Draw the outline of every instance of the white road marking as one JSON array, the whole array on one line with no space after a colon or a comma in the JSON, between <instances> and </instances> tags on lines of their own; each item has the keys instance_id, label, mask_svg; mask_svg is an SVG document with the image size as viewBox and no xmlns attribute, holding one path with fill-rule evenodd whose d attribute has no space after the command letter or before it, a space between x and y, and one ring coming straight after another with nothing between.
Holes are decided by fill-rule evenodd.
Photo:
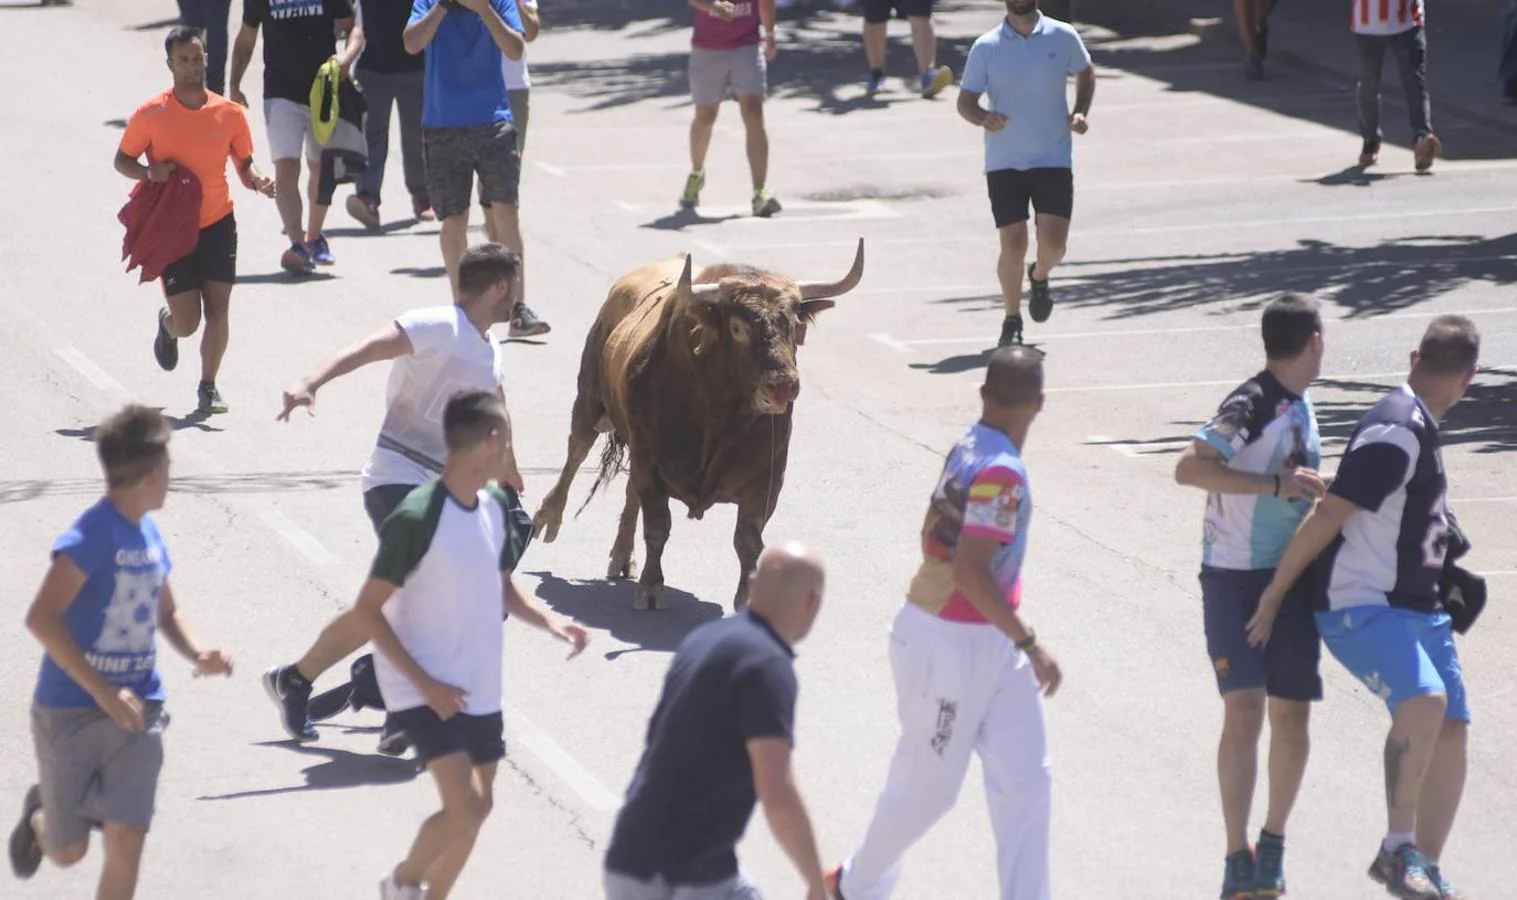
<instances>
[{"instance_id":1,"label":"white road marking","mask_svg":"<svg viewBox=\"0 0 1517 900\"><path fill-rule=\"evenodd\" d=\"M338 562L337 558L329 551L312 535L297 525L277 509L270 507L258 508L258 517L315 565L329 565Z\"/></svg>"},{"instance_id":2,"label":"white road marking","mask_svg":"<svg viewBox=\"0 0 1517 900\"><path fill-rule=\"evenodd\" d=\"M1143 147L1160 147L1198 145L1208 145L1218 143L1240 143L1266 141L1282 141L1299 142L1305 140L1326 140L1343 141L1343 134L1339 130L1323 127L1315 129L1284 132L1255 131L1243 134L1215 136L1211 135L1144 141ZM1439 131L1473 130L1486 127L1478 124L1458 122L1454 124L1440 124Z\"/></svg>"},{"instance_id":3,"label":"white road marking","mask_svg":"<svg viewBox=\"0 0 1517 900\"><path fill-rule=\"evenodd\" d=\"M54 352L94 386L105 392L124 396L128 395L127 389L77 349L71 346L60 348L55 348Z\"/></svg>"},{"instance_id":4,"label":"white road marking","mask_svg":"<svg viewBox=\"0 0 1517 900\"><path fill-rule=\"evenodd\" d=\"M1077 339L1105 339L1247 330L1252 331L1259 327L1257 321L1249 324L1141 329L1111 330L1059 333L1037 336L1037 342ZM1517 313L1517 306L1481 310L1396 313L1366 318L1324 317L1325 323L1344 323L1355 325L1414 319L1430 319L1447 314L1463 315L1471 317L1499 315ZM910 352L911 347L922 345L976 344L985 341L984 335L957 337L911 339L907 338L895 338L887 334L875 333L868 336L903 352ZM883 292L890 289L877 289Z\"/></svg>"},{"instance_id":5,"label":"white road marking","mask_svg":"<svg viewBox=\"0 0 1517 900\"><path fill-rule=\"evenodd\" d=\"M534 164L540 169L552 176L560 178L566 178L567 174L564 169L557 166L551 165L534 159Z\"/></svg>"},{"instance_id":6,"label":"white road marking","mask_svg":"<svg viewBox=\"0 0 1517 900\"><path fill-rule=\"evenodd\" d=\"M1138 458L1138 454L1132 449L1131 442L1122 442L1105 435L1092 435L1087 438L1087 444L1105 445L1120 454L1130 458Z\"/></svg>"},{"instance_id":7,"label":"white road marking","mask_svg":"<svg viewBox=\"0 0 1517 900\"><path fill-rule=\"evenodd\" d=\"M598 811L614 811L620 807L620 799L599 780L528 719L518 710L507 704L505 710L506 730L516 732L523 743L578 794L590 807Z\"/></svg>"},{"instance_id":8,"label":"white road marking","mask_svg":"<svg viewBox=\"0 0 1517 900\"><path fill-rule=\"evenodd\" d=\"M1454 504L1487 503L1494 503L1517 502L1517 496L1503 496L1499 497L1475 497L1452 499L1447 501L1450 505Z\"/></svg>"},{"instance_id":9,"label":"white road marking","mask_svg":"<svg viewBox=\"0 0 1517 900\"><path fill-rule=\"evenodd\" d=\"M984 155L982 147L971 150L955 151L933 150L887 154L871 154L867 156L868 161L942 160L960 158L980 158ZM568 172L627 172L673 170L688 170L688 162L669 163L565 165L561 167ZM803 157L789 159L792 166L802 167L825 164L843 164L857 166L861 160L860 154L855 153L850 155L823 157Z\"/></svg>"},{"instance_id":10,"label":"white road marking","mask_svg":"<svg viewBox=\"0 0 1517 900\"><path fill-rule=\"evenodd\" d=\"M723 245L702 239L696 238L691 241L699 249L714 256L723 257L729 253L728 249Z\"/></svg>"},{"instance_id":11,"label":"white road marking","mask_svg":"<svg viewBox=\"0 0 1517 900\"><path fill-rule=\"evenodd\" d=\"M784 201L780 219L769 219L753 216L751 203L700 206L699 212L702 217L724 219L724 227L759 224L768 227L780 227L777 223L782 222L787 226L816 222L832 222L858 220L902 218L905 214L882 201L869 199L834 202ZM649 207L616 199L612 204L623 210L636 215L655 211ZM858 242L844 242L852 248Z\"/></svg>"},{"instance_id":12,"label":"white road marking","mask_svg":"<svg viewBox=\"0 0 1517 900\"><path fill-rule=\"evenodd\" d=\"M1517 576L1517 568L1510 570L1504 570L1488 571L1476 573L1485 578L1502 577L1508 577Z\"/></svg>"},{"instance_id":13,"label":"white road marking","mask_svg":"<svg viewBox=\"0 0 1517 900\"><path fill-rule=\"evenodd\" d=\"M1047 388L1044 393L1092 393L1137 390L1172 389L1183 389L1197 387L1235 386L1240 379L1233 378L1221 380L1186 381L1159 383L1078 386L1062 388ZM1352 373L1320 376L1313 386L1330 381L1360 381L1390 379L1405 379L1407 371L1402 369L1391 373ZM1504 374L1517 373L1517 364L1492 367L1480 367L1479 374ZM966 373L978 382L983 375L979 370Z\"/></svg>"},{"instance_id":14,"label":"white road marking","mask_svg":"<svg viewBox=\"0 0 1517 900\"><path fill-rule=\"evenodd\" d=\"M625 211L636 214L640 212L641 210L639 206L622 200L614 200L613 205Z\"/></svg>"}]
</instances>

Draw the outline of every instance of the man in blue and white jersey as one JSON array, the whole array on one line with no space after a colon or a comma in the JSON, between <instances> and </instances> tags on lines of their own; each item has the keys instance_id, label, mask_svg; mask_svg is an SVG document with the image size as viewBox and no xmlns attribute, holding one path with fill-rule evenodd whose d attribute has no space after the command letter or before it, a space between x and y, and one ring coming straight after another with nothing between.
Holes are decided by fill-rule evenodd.
<instances>
[{"instance_id":1,"label":"man in blue and white jersey","mask_svg":"<svg viewBox=\"0 0 1517 900\"><path fill-rule=\"evenodd\" d=\"M1275 617L1288 587L1314 558L1318 628L1333 657L1386 703L1393 717L1384 752L1388 832L1368 873L1394 896L1422 900L1458 897L1438 865L1464 789L1469 708L1448 615L1441 606L1439 588L1450 530L1438 424L1469 387L1477 368L1480 336L1472 322L1463 316L1443 315L1431 322L1412 358L1408 382L1378 402L1359 422L1327 496L1304 522L1290 544L1248 630L1255 647L1270 642Z\"/></svg>"},{"instance_id":2,"label":"man in blue and white jersey","mask_svg":"<svg viewBox=\"0 0 1517 900\"><path fill-rule=\"evenodd\" d=\"M1320 373L1324 349L1321 317L1315 301L1288 293L1272 301L1263 312L1261 328L1267 366L1231 392L1210 421L1197 431L1175 468L1176 482L1207 491L1200 577L1205 635L1224 710L1218 771L1227 846L1221 898L1274 898L1284 894L1283 858L1285 825L1301 785L1307 763L1309 703L1321 699L1320 644L1307 593L1295 593L1281 617L1277 637L1264 649L1249 646L1245 627L1299 523L1325 488L1317 473L1321 454L1317 423L1306 388ZM1267 702L1271 726L1269 803L1254 858L1247 834Z\"/></svg>"}]
</instances>

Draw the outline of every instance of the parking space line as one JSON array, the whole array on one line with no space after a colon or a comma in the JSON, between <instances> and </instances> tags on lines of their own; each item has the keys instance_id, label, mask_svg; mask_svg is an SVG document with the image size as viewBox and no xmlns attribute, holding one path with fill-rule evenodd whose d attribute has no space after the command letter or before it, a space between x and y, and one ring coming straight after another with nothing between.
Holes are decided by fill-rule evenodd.
<instances>
[{"instance_id":1,"label":"parking space line","mask_svg":"<svg viewBox=\"0 0 1517 900\"><path fill-rule=\"evenodd\" d=\"M257 510L259 518L311 562L317 565L330 565L338 562L337 558L312 535L297 525L280 511L272 507L262 507Z\"/></svg>"},{"instance_id":2,"label":"parking space line","mask_svg":"<svg viewBox=\"0 0 1517 900\"><path fill-rule=\"evenodd\" d=\"M702 239L696 238L691 241L696 247L707 253L720 257L724 257L729 253L728 248L723 245Z\"/></svg>"},{"instance_id":3,"label":"parking space line","mask_svg":"<svg viewBox=\"0 0 1517 900\"><path fill-rule=\"evenodd\" d=\"M911 352L908 342L893 338L887 334L881 333L871 333L869 336L885 346L898 352L905 354ZM980 340L983 341L985 337L981 336Z\"/></svg>"},{"instance_id":4,"label":"parking space line","mask_svg":"<svg viewBox=\"0 0 1517 900\"><path fill-rule=\"evenodd\" d=\"M562 779L593 809L603 812L614 811L621 805L618 797L517 709L506 703L505 716L508 730L517 732L521 741L545 764Z\"/></svg>"},{"instance_id":5,"label":"parking space line","mask_svg":"<svg viewBox=\"0 0 1517 900\"><path fill-rule=\"evenodd\" d=\"M545 163L538 160L534 160L534 164L540 169L548 174L558 178L566 178L567 174L563 168Z\"/></svg>"},{"instance_id":6,"label":"parking space line","mask_svg":"<svg viewBox=\"0 0 1517 900\"><path fill-rule=\"evenodd\" d=\"M1240 379L1235 377L1221 380L1204 380L1155 383L1099 385L1046 388L1044 393L1092 393L1168 389L1182 389L1198 387L1236 386ZM1321 382L1345 381L1376 381L1386 379L1405 379L1408 370L1402 369L1394 372L1382 373L1350 373L1319 376L1313 387L1319 387ZM1481 367L1476 374L1517 374L1517 364L1492 367ZM967 373L976 383L983 379L983 371L973 370Z\"/></svg>"},{"instance_id":7,"label":"parking space line","mask_svg":"<svg viewBox=\"0 0 1517 900\"><path fill-rule=\"evenodd\" d=\"M54 353L66 362L95 387L108 393L127 396L128 392L123 386L82 353L70 345L54 349Z\"/></svg>"}]
</instances>

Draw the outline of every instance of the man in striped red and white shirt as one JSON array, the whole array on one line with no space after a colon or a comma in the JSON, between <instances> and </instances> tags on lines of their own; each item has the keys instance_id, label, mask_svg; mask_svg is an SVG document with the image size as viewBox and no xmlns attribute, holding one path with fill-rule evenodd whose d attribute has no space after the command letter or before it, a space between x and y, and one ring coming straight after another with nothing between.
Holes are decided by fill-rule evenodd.
<instances>
[{"instance_id":1,"label":"man in striped red and white shirt","mask_svg":"<svg viewBox=\"0 0 1517 900\"><path fill-rule=\"evenodd\" d=\"M1359 115L1363 146L1359 162L1363 168L1377 163L1382 139L1380 124L1380 96L1385 56L1389 51L1394 56L1406 96L1414 142L1413 147L1416 171L1427 171L1443 148L1432 130L1430 97L1427 91L1427 45L1424 0L1351 0L1351 26L1359 52L1361 70L1358 88Z\"/></svg>"}]
</instances>

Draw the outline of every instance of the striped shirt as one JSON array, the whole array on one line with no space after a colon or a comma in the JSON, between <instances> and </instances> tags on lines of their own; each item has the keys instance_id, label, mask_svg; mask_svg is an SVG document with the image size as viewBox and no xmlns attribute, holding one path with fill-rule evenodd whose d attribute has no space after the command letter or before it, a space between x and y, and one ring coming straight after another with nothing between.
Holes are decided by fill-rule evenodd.
<instances>
[{"instance_id":1,"label":"striped shirt","mask_svg":"<svg viewBox=\"0 0 1517 900\"><path fill-rule=\"evenodd\" d=\"M1351 31L1360 34L1386 36L1400 34L1414 28L1422 28L1425 24L1424 0L1351 0L1352 6Z\"/></svg>"}]
</instances>

